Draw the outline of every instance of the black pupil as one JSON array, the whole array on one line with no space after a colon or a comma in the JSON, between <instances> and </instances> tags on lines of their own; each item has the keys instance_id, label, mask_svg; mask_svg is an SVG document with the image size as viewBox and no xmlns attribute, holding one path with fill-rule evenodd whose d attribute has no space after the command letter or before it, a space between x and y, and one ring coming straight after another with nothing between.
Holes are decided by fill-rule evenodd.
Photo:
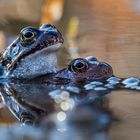
<instances>
[{"instance_id":1,"label":"black pupil","mask_svg":"<svg viewBox=\"0 0 140 140\"><path fill-rule=\"evenodd\" d=\"M26 32L24 35L24 37L29 38L30 38L34 35L33 34L32 32Z\"/></svg>"},{"instance_id":2,"label":"black pupil","mask_svg":"<svg viewBox=\"0 0 140 140\"><path fill-rule=\"evenodd\" d=\"M83 68L84 64L81 62L75 62L74 66L77 68Z\"/></svg>"}]
</instances>

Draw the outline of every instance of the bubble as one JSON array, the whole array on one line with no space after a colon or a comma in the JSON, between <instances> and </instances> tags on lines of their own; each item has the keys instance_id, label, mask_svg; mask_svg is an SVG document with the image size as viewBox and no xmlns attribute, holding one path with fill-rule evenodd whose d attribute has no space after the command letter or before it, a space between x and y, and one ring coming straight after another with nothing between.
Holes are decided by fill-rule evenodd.
<instances>
[{"instance_id":1,"label":"bubble","mask_svg":"<svg viewBox=\"0 0 140 140\"><path fill-rule=\"evenodd\" d=\"M58 121L64 121L66 118L66 113L61 111L57 113L57 117Z\"/></svg>"},{"instance_id":2,"label":"bubble","mask_svg":"<svg viewBox=\"0 0 140 140\"><path fill-rule=\"evenodd\" d=\"M60 105L61 109L65 111L69 110L70 106L71 105L67 102L62 102Z\"/></svg>"},{"instance_id":3,"label":"bubble","mask_svg":"<svg viewBox=\"0 0 140 140\"><path fill-rule=\"evenodd\" d=\"M59 97L61 96L56 96L58 97L54 97L56 98L54 99L57 104L58 102L58 104L62 102L61 98Z\"/></svg>"},{"instance_id":4,"label":"bubble","mask_svg":"<svg viewBox=\"0 0 140 140\"><path fill-rule=\"evenodd\" d=\"M68 91L62 91L61 94L61 99L64 100L68 99L69 97L70 96Z\"/></svg>"}]
</instances>

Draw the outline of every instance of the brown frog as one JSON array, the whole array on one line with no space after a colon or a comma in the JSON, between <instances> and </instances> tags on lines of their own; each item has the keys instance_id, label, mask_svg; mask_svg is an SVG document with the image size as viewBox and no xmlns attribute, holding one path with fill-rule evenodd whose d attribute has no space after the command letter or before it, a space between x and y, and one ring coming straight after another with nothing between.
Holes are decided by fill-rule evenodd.
<instances>
[{"instance_id":1,"label":"brown frog","mask_svg":"<svg viewBox=\"0 0 140 140\"><path fill-rule=\"evenodd\" d=\"M45 82L53 84L58 84L62 85L65 84L69 84L84 83L84 84L91 81L104 81L112 76L113 76L113 71L112 67L108 64L104 62L102 62L96 59L95 57L90 56L86 58L77 58L73 60L69 63L68 67L61 70L56 73L50 74L52 75L43 76L40 83Z\"/></svg>"}]
</instances>

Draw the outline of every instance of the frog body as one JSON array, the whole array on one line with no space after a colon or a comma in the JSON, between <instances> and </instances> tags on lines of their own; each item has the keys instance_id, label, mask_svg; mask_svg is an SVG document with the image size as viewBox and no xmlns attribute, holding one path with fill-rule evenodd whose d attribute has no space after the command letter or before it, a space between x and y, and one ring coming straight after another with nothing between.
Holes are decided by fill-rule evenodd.
<instances>
[{"instance_id":1,"label":"frog body","mask_svg":"<svg viewBox=\"0 0 140 140\"><path fill-rule=\"evenodd\" d=\"M21 30L21 31L18 37L5 51L1 57L1 67L0 65L1 73L1 77L3 78L7 78L24 79L33 78L43 74L56 72L57 64L56 52L63 42L63 38L61 34L56 28L55 26L48 24L43 24L39 29L32 27L27 27Z\"/></svg>"}]
</instances>

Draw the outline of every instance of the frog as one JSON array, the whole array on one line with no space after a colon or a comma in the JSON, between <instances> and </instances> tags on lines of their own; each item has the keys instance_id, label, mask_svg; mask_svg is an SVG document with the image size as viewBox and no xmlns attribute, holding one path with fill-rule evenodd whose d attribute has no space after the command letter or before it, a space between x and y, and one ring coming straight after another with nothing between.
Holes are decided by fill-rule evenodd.
<instances>
[{"instance_id":1,"label":"frog","mask_svg":"<svg viewBox=\"0 0 140 140\"><path fill-rule=\"evenodd\" d=\"M89 82L94 81L105 81L109 78L113 76L114 76L112 67L108 63L97 60L97 58L93 56L89 56L85 58L82 57L71 60L67 67L56 72L51 75L46 75L48 76L42 75L44 76L40 77L41 80L36 79L35 81L39 82L39 81L47 83L54 84L67 85L67 84L71 85L75 85L79 83L83 83L83 85Z\"/></svg>"},{"instance_id":2,"label":"frog","mask_svg":"<svg viewBox=\"0 0 140 140\"><path fill-rule=\"evenodd\" d=\"M64 40L61 33L60 32L54 25L48 24L44 24L37 28L31 26L23 28L14 42L10 44L1 56L0 61L0 78L3 79L7 78L8 79L14 78L15 79L31 79L40 75L42 75L48 73L52 73L56 72L57 68L57 57L56 53L63 43Z\"/></svg>"},{"instance_id":3,"label":"frog","mask_svg":"<svg viewBox=\"0 0 140 140\"><path fill-rule=\"evenodd\" d=\"M99 61L100 60L96 60L98 59L92 56L88 56L90 57L82 58L77 58L73 60L69 63L67 68L63 69L63 70L58 72L55 77L56 78L67 78L71 80L79 82L95 80L101 80L106 79L112 76L113 74L113 70L111 66L107 63Z\"/></svg>"}]
</instances>

